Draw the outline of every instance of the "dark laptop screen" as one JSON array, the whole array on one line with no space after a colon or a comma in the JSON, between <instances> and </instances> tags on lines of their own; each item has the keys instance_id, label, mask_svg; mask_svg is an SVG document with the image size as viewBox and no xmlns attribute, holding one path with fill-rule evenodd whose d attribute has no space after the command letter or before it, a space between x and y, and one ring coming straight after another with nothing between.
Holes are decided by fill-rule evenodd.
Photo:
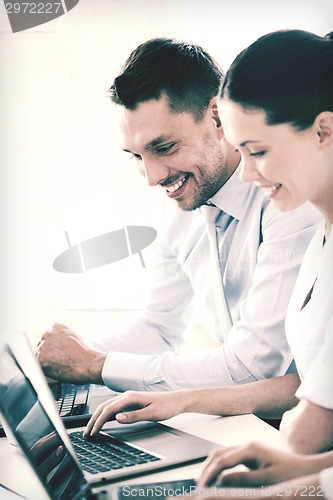
<instances>
[{"instance_id":1,"label":"dark laptop screen","mask_svg":"<svg viewBox=\"0 0 333 500\"><path fill-rule=\"evenodd\" d=\"M87 488L87 483L80 469L66 447L55 427L46 413L31 382L25 374L8 346L2 352L0 367L0 407L2 418L12 432L17 442L30 462L49 495L54 500L71 500L84 497L84 492Z\"/></svg>"}]
</instances>

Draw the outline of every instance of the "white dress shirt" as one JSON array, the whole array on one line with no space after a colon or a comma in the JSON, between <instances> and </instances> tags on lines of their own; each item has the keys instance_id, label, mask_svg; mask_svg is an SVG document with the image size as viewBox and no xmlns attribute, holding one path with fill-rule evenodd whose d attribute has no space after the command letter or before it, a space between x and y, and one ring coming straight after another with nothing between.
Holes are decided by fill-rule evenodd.
<instances>
[{"instance_id":1,"label":"white dress shirt","mask_svg":"<svg viewBox=\"0 0 333 500\"><path fill-rule=\"evenodd\" d=\"M181 211L171 203L157 238L151 247L153 258L150 270L152 281L145 308L136 319L122 324L93 345L109 353L105 362L102 374L105 384L116 391L133 390L168 390L240 384L284 374L292 362L292 355L286 340L284 325L286 311L304 253L322 218L309 203L289 213L281 213L274 210L261 189L252 184L241 183L238 168L230 179L209 201L221 208L221 215L216 222L223 282L233 325L228 336L228 342L224 343L219 328L211 283L207 276L208 261L210 257L208 237L200 209L190 212ZM178 352L184 340L184 332L193 314L194 297L205 305L214 321L215 334L219 342L217 347L198 352ZM149 260L146 252L145 263Z\"/></svg>"},{"instance_id":2,"label":"white dress shirt","mask_svg":"<svg viewBox=\"0 0 333 500\"><path fill-rule=\"evenodd\" d=\"M297 368L302 382L296 394L299 399L305 399L319 406L329 409L333 409L333 286L333 227L330 238L323 247L324 229L324 224L312 240L305 255L288 310L286 321L286 328L287 338L293 353ZM304 300L315 281L311 297L306 306L302 308Z\"/></svg>"}]
</instances>

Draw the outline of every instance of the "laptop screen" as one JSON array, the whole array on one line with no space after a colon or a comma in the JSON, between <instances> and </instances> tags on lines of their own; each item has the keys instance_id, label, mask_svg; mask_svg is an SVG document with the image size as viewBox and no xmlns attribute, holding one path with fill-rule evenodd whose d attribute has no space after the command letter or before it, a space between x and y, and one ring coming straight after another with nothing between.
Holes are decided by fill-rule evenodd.
<instances>
[{"instance_id":1,"label":"laptop screen","mask_svg":"<svg viewBox=\"0 0 333 500\"><path fill-rule=\"evenodd\" d=\"M78 465L68 450L65 444L44 409L32 384L24 372L9 346L5 346L1 353L0 372L0 408L3 420L8 426L22 450L32 466L47 492L52 500L71 500L83 497L88 485Z\"/></svg>"}]
</instances>

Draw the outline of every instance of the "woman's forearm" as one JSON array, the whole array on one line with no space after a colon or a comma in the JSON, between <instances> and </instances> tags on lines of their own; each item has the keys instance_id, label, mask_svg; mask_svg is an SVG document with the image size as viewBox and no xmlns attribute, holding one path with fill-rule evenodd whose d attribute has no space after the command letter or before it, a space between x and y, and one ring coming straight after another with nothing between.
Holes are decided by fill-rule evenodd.
<instances>
[{"instance_id":1,"label":"woman's forearm","mask_svg":"<svg viewBox=\"0 0 333 500\"><path fill-rule=\"evenodd\" d=\"M296 405L298 401L295 394L300 382L297 373L255 382L238 386L181 391L183 397L179 399L182 401L182 412L192 412L205 413L219 415L236 415L249 413L253 413L259 416L267 418L280 418L284 411L291 408Z\"/></svg>"},{"instance_id":2,"label":"woman's forearm","mask_svg":"<svg viewBox=\"0 0 333 500\"><path fill-rule=\"evenodd\" d=\"M298 374L293 374L238 386L215 388L183 390L172 392L159 392L155 393L128 391L117 397L103 403L99 406L87 425L85 432L86 435L97 433L105 422L110 419L115 418L122 423L131 423L144 420L161 420L168 419L181 413L190 412L218 415L236 415L252 413L268 418L280 418L283 412L297 404L295 392L299 384Z\"/></svg>"}]
</instances>

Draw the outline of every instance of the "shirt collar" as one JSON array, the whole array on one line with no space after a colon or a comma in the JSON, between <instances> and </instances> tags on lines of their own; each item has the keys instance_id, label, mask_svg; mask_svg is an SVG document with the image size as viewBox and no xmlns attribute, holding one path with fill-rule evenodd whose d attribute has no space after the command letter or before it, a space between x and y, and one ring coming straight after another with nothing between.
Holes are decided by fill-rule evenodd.
<instances>
[{"instance_id":1,"label":"shirt collar","mask_svg":"<svg viewBox=\"0 0 333 500\"><path fill-rule=\"evenodd\" d=\"M224 212L239 220L241 218L248 199L249 192L251 188L251 183L245 183L240 180L240 168L238 166L232 175L228 180L208 201L208 202L213 204L219 208Z\"/></svg>"}]
</instances>

